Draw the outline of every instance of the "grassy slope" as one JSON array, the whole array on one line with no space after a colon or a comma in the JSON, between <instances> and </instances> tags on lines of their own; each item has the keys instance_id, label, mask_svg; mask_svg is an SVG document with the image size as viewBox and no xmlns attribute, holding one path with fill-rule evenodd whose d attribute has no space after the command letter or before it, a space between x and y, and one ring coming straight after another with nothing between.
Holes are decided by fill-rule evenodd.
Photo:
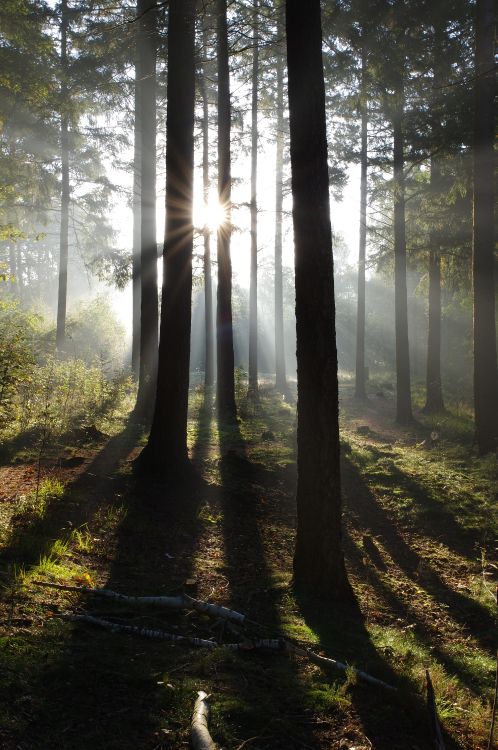
<instances>
[{"instance_id":1,"label":"grassy slope","mask_svg":"<svg viewBox=\"0 0 498 750\"><path fill-rule=\"evenodd\" d=\"M1 505L3 590L0 686L0 745L6 749L187 748L189 718L198 688L212 694L212 734L221 746L258 748L428 748L432 746L423 693L424 668L430 667L449 747L484 749L493 686L496 608L490 593L496 556L496 459L476 459L465 444L467 421L450 419L436 424L441 437L433 449L423 442L435 425L427 420L410 433L395 430L390 419L391 400L374 397L366 408L355 405L345 389L343 403L345 545L348 567L358 599L357 609L342 611L295 596L290 585L294 523L294 408L267 395L256 409L242 403L240 431L220 432L198 393L192 396L191 449L201 477L196 485L180 489L133 481L129 465L142 438L131 428L124 428L107 441L66 451L63 463L46 460L37 497L30 463L1 470L9 488ZM128 622L231 642L243 636L199 615L137 610L71 594L35 587L34 579L94 583L130 593L173 593L183 591L242 610L265 627L247 626L245 635L266 637L283 633L330 656L367 670L401 688L396 697L357 683L354 673L328 673L300 658L271 654L196 651L66 623L56 616L61 612L82 610Z\"/></svg>"}]
</instances>

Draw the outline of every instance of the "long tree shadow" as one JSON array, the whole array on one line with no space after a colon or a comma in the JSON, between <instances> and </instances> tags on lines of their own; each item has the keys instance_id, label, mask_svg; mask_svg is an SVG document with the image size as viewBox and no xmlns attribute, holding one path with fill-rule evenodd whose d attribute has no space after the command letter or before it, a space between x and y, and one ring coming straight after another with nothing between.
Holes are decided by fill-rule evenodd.
<instances>
[{"instance_id":1,"label":"long tree shadow","mask_svg":"<svg viewBox=\"0 0 498 750\"><path fill-rule=\"evenodd\" d=\"M128 423L123 431L110 439L84 469L74 482L65 488L63 497L49 504L43 515L34 515L26 521L21 519L15 524L0 554L0 566L15 564L22 565L26 573L38 563L41 556L50 552L53 541L61 536L69 536L70 532L90 522L95 513L109 502L119 490L119 486L114 475L119 469L122 461L128 456L135 446L138 434L136 426Z\"/></svg>"},{"instance_id":2,"label":"long tree shadow","mask_svg":"<svg viewBox=\"0 0 498 750\"><path fill-rule=\"evenodd\" d=\"M375 496L366 485L354 464L347 457L343 463L347 504L348 509L357 516L358 522L363 529L370 531L373 536L380 537L385 548L393 561L405 575L438 601L447 606L449 616L477 640L483 648L491 652L495 645L494 622L489 610L478 602L451 588L420 554L411 547Z\"/></svg>"},{"instance_id":3,"label":"long tree shadow","mask_svg":"<svg viewBox=\"0 0 498 750\"><path fill-rule=\"evenodd\" d=\"M396 750L406 749L408 736L414 747L428 749L433 747L429 720L422 696L414 691L413 686L405 679L396 674L374 645L364 624L364 616L356 604L324 606L318 599L297 591L297 599L302 613L308 626L314 631L327 655L346 662L381 679L397 688L397 693L357 682L349 687L353 706L359 716L366 735L374 747ZM448 738L448 748L461 748Z\"/></svg>"},{"instance_id":4,"label":"long tree shadow","mask_svg":"<svg viewBox=\"0 0 498 750\"><path fill-rule=\"evenodd\" d=\"M270 638L281 632L282 597L286 595L286 587L279 586L269 562L269 555L283 555L285 551L277 547L271 550L271 540L263 539L263 525L268 521L265 494L270 493L276 475L248 459L245 445L237 425L219 425L220 443L220 486L216 496L222 511L222 528L224 555L224 573L229 583L229 604L264 626L255 630L255 637ZM231 712L232 721L240 726L241 736L262 735L256 747L261 749L293 748L312 748L320 746L319 733L303 720L302 709L309 704L306 687L294 662L279 654L262 655L251 652L246 658L246 664L241 659L238 669L250 676L252 694L249 709L244 698L244 687L240 685L240 675L234 675L231 688L238 693L239 710ZM285 690L278 689L278 685L285 685Z\"/></svg>"},{"instance_id":5,"label":"long tree shadow","mask_svg":"<svg viewBox=\"0 0 498 750\"><path fill-rule=\"evenodd\" d=\"M165 687L163 675L180 671L183 677L184 661L193 662L192 673L199 657L170 644L103 631L84 624L76 624L72 629L56 630L60 627L55 620L52 626L59 641L57 650L40 676L33 692L44 697L37 706L26 734L31 748L60 747L69 750L116 750L126 748L178 748L182 743L189 724L182 714L192 708L196 676L191 676L192 688L186 693L176 675L166 679L175 686ZM125 594L148 595L174 594L182 592L191 574L199 531L198 504L204 489L202 482L170 485L125 474L119 485L119 500L113 533L107 535L107 549L100 554L101 577L106 576L105 587ZM76 598L70 608L102 618L146 628L160 628L173 633L196 635L196 623L180 612L150 608L142 609L87 596ZM95 473L99 468L107 470L109 466L102 458L91 466ZM117 488L110 483L109 493ZM181 741L177 733L183 731Z\"/></svg>"},{"instance_id":6,"label":"long tree shadow","mask_svg":"<svg viewBox=\"0 0 498 750\"><path fill-rule=\"evenodd\" d=\"M484 678L476 683L476 675L471 672L461 660L454 659L440 645L441 635L438 631L437 625L432 625L427 620L421 621L413 607L409 606L399 598L385 580L383 574L386 569L382 560L376 561L365 548L361 549L347 529L344 535L344 545L348 569L356 580L367 581L388 611L390 620L397 620L397 627L402 622L411 629L418 640L422 643L433 658L441 663L449 674L458 676L461 682L476 696L480 696L485 687Z\"/></svg>"},{"instance_id":7,"label":"long tree shadow","mask_svg":"<svg viewBox=\"0 0 498 750\"><path fill-rule=\"evenodd\" d=\"M402 487L414 501L410 509L410 520L414 525L423 527L425 534L438 541L442 541L451 549L464 556L468 556L470 551L477 546L482 539L482 529L477 526L472 527L463 525L440 497L445 495L442 488L439 496L435 496L424 484L400 469L391 459L396 454L387 452L370 445L369 449L376 457L380 463L387 458L388 462L383 472L375 471L374 479L387 487Z\"/></svg>"}]
</instances>

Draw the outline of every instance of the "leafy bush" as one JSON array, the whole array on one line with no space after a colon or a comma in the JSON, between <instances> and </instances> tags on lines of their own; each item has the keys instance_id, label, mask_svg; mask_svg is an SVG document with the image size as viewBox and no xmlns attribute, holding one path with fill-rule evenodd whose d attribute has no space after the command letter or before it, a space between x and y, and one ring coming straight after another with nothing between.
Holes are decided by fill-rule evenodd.
<instances>
[{"instance_id":1,"label":"leafy bush","mask_svg":"<svg viewBox=\"0 0 498 750\"><path fill-rule=\"evenodd\" d=\"M21 385L28 387L34 371L36 358L36 339L40 326L40 318L32 313L23 311L17 301L11 300L0 300L0 423L13 418L15 410L15 401L18 390Z\"/></svg>"},{"instance_id":2,"label":"leafy bush","mask_svg":"<svg viewBox=\"0 0 498 750\"><path fill-rule=\"evenodd\" d=\"M75 358L92 365L97 361L109 371L115 371L123 367L124 355L125 329L118 320L107 298L100 296L87 303L81 303L68 318L66 327L67 353Z\"/></svg>"}]
</instances>

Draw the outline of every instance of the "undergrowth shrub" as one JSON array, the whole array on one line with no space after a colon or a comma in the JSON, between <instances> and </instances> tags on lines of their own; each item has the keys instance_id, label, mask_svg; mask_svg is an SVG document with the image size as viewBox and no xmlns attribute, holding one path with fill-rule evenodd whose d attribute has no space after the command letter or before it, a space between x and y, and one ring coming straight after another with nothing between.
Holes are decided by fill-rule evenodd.
<instances>
[{"instance_id":1,"label":"undergrowth shrub","mask_svg":"<svg viewBox=\"0 0 498 750\"><path fill-rule=\"evenodd\" d=\"M28 387L35 369L37 348L36 343L41 321L39 316L22 310L17 300L0 300L0 423L12 419L12 413L18 390L21 385Z\"/></svg>"},{"instance_id":2,"label":"undergrowth shrub","mask_svg":"<svg viewBox=\"0 0 498 750\"><path fill-rule=\"evenodd\" d=\"M32 435L41 455L50 442L71 431L95 428L102 430L104 422L112 417L132 390L131 378L123 365L124 331L106 300L99 297L86 305L81 305L68 320L68 350L78 351L78 357L67 352L61 356L56 356L53 341L53 333L42 316L23 309L17 300L0 300L0 430L4 438L27 433Z\"/></svg>"}]
</instances>

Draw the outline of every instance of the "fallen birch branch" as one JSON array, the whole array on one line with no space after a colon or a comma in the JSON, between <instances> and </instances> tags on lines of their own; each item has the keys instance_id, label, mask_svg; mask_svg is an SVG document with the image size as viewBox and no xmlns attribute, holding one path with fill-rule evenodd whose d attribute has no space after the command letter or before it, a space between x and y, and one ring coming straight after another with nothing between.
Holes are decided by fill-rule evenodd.
<instances>
[{"instance_id":1,"label":"fallen birch branch","mask_svg":"<svg viewBox=\"0 0 498 750\"><path fill-rule=\"evenodd\" d=\"M191 721L191 743L194 750L216 750L216 746L211 737L208 729L209 713L208 695L203 691L199 691L197 699L195 702L194 709Z\"/></svg>"},{"instance_id":2,"label":"fallen birch branch","mask_svg":"<svg viewBox=\"0 0 498 750\"><path fill-rule=\"evenodd\" d=\"M263 639L238 643L220 644L214 641L195 637L169 633L161 629L155 629L117 623L101 618L86 614L67 614L60 617L71 622L82 622L98 626L115 633L125 633L158 640L204 648L224 648L235 651L270 650L283 650L283 645L281 639Z\"/></svg>"},{"instance_id":3,"label":"fallen birch branch","mask_svg":"<svg viewBox=\"0 0 498 750\"><path fill-rule=\"evenodd\" d=\"M244 623L246 616L243 614L225 607L196 599L185 594L177 596L132 596L118 593L108 589L82 586L75 586L48 582L34 581L35 585L59 590L92 594L98 597L110 599L125 604L139 606L155 606L180 610L185 609L192 609L210 616L233 621L240 624Z\"/></svg>"},{"instance_id":4,"label":"fallen birch branch","mask_svg":"<svg viewBox=\"0 0 498 750\"><path fill-rule=\"evenodd\" d=\"M314 663L321 666L334 668L342 672L345 672L352 667L334 659L322 656L311 651L297 646L290 641L284 640L285 648L290 652L307 658ZM355 674L363 681L376 686L395 692L397 688L377 678L376 678L361 670L354 668Z\"/></svg>"},{"instance_id":5,"label":"fallen birch branch","mask_svg":"<svg viewBox=\"0 0 498 750\"><path fill-rule=\"evenodd\" d=\"M101 618L85 614L59 615L64 619L73 622L83 622L103 628L115 633L126 633L143 637L168 641L174 643L181 643L197 647L213 648L219 645L215 642L210 640L195 637L173 634L163 630L142 627L117 623Z\"/></svg>"},{"instance_id":6,"label":"fallen birch branch","mask_svg":"<svg viewBox=\"0 0 498 750\"><path fill-rule=\"evenodd\" d=\"M159 640L163 640L175 643L207 648L213 648L218 647L240 652L257 650L284 651L305 657L320 666L332 667L343 672L347 671L348 665L336 660L318 655L306 649L301 648L282 638L270 639L247 640L237 643L219 644L215 641L170 633L160 629L153 629L121 624L86 614L77 615L61 615L64 619L74 622L84 622L104 628L117 633L121 632ZM355 669L355 673L364 682L393 691L398 690L393 686L360 670Z\"/></svg>"},{"instance_id":7,"label":"fallen birch branch","mask_svg":"<svg viewBox=\"0 0 498 750\"><path fill-rule=\"evenodd\" d=\"M427 705L431 719L431 722L434 736L435 746L437 750L445 750L445 746L441 728L438 716L434 690L430 676L429 670L426 670L427 700Z\"/></svg>"}]
</instances>

